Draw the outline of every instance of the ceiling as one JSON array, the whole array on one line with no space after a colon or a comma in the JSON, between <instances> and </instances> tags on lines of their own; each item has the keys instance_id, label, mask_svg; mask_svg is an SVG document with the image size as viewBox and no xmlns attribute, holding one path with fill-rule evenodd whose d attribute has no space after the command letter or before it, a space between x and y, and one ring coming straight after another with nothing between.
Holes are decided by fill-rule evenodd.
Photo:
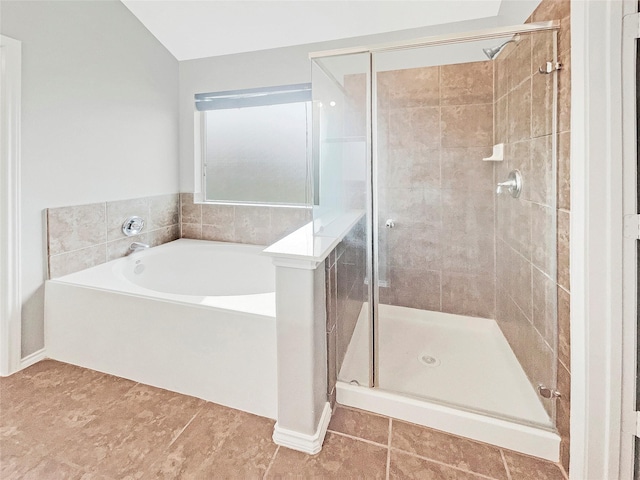
<instances>
[{"instance_id":1,"label":"ceiling","mask_svg":"<svg viewBox=\"0 0 640 480\"><path fill-rule=\"evenodd\" d=\"M400 0L372 1L362 0L324 1L308 0L288 1L266 0L259 1L239 0L232 1L212 0L121 0L124 4L179 61L186 60L362 36L497 16L506 6L530 12L533 2L528 0Z\"/></svg>"}]
</instances>

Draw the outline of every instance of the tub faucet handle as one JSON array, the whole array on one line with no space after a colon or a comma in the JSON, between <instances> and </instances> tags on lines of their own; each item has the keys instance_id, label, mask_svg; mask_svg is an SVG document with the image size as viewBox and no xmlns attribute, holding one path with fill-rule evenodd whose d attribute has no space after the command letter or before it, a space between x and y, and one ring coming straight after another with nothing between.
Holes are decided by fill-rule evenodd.
<instances>
[{"instance_id":1,"label":"tub faucet handle","mask_svg":"<svg viewBox=\"0 0 640 480\"><path fill-rule=\"evenodd\" d=\"M129 248L131 251L136 252L141 250L145 250L151 247L147 244L139 242L132 242L132 243Z\"/></svg>"}]
</instances>

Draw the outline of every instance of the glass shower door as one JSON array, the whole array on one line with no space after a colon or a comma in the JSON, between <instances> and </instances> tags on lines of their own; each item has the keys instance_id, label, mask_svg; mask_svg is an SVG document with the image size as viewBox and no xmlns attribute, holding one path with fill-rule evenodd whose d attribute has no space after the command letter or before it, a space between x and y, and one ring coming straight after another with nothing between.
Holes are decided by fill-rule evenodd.
<instances>
[{"instance_id":1,"label":"glass shower door","mask_svg":"<svg viewBox=\"0 0 640 480\"><path fill-rule=\"evenodd\" d=\"M371 256L370 187L371 178L370 79L370 53L313 59L312 64L313 115L313 151L316 156L313 160L315 182L313 216L315 237L330 237L346 233L343 240L330 255L325 264L327 291L327 328L329 395L333 393L337 378L368 387L372 374L370 362L372 344L369 336L371 312L370 304L371 270L368 260Z\"/></svg>"},{"instance_id":2,"label":"glass shower door","mask_svg":"<svg viewBox=\"0 0 640 480\"><path fill-rule=\"evenodd\" d=\"M475 412L548 428L553 427L553 397L556 387L557 338L556 277L556 72L540 73L538 67L556 63L555 32L548 31L403 50L373 53L374 105L374 198L378 285L380 300L374 322L376 384L379 388ZM509 181L510 172L523 183L518 195L512 196L509 183L496 193L497 184Z\"/></svg>"}]
</instances>

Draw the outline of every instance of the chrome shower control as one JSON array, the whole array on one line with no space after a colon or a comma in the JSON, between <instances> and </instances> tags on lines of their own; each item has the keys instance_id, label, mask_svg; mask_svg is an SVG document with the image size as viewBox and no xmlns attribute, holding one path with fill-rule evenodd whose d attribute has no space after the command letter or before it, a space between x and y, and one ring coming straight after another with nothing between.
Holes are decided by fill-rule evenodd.
<instances>
[{"instance_id":1,"label":"chrome shower control","mask_svg":"<svg viewBox=\"0 0 640 480\"><path fill-rule=\"evenodd\" d=\"M125 220L122 226L123 233L127 236L131 236L136 235L141 232L144 227L144 221L141 217L137 216L131 216Z\"/></svg>"},{"instance_id":2,"label":"chrome shower control","mask_svg":"<svg viewBox=\"0 0 640 480\"><path fill-rule=\"evenodd\" d=\"M386 219L385 226L387 228L393 228L395 227L395 223L393 219L388 219L387 221Z\"/></svg>"},{"instance_id":3,"label":"chrome shower control","mask_svg":"<svg viewBox=\"0 0 640 480\"><path fill-rule=\"evenodd\" d=\"M507 189L513 198L517 198L520 196L522 189L522 177L519 170L514 170L509 173L507 181L498 183L496 191L497 194L501 194L505 188Z\"/></svg>"}]
</instances>

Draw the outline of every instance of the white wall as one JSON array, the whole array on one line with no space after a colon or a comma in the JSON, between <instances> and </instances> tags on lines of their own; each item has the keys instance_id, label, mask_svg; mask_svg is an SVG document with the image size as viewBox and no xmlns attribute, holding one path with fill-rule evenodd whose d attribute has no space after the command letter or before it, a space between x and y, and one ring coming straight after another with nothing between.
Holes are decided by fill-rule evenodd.
<instances>
[{"instance_id":1,"label":"white wall","mask_svg":"<svg viewBox=\"0 0 640 480\"><path fill-rule=\"evenodd\" d=\"M22 354L25 356L43 347L43 284L46 273L43 212L44 208L114 200L177 192L179 183L177 156L178 141L177 122L178 62L119 1L6 1L2 0L0 27L2 34L22 41L22 289L23 293Z\"/></svg>"}]
</instances>

